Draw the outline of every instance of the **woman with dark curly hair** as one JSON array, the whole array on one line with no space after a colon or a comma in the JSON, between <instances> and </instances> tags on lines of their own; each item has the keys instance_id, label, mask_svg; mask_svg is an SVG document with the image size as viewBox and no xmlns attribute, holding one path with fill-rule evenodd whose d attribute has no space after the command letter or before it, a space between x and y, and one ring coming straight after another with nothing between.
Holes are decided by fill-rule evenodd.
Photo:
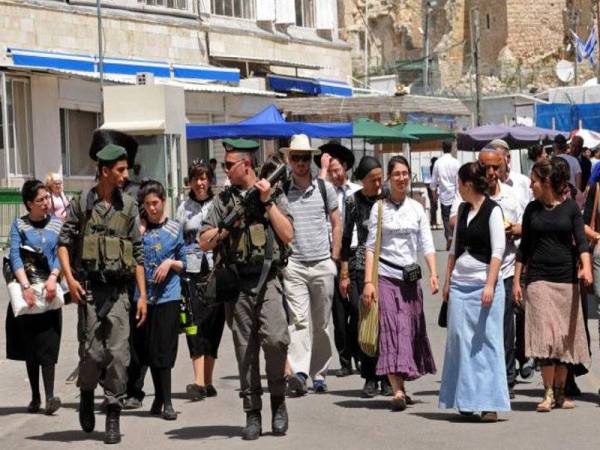
<instances>
[{"instance_id":1,"label":"woman with dark curly hair","mask_svg":"<svg viewBox=\"0 0 600 450\"><path fill-rule=\"evenodd\" d=\"M569 168L564 160L556 158L536 163L532 169L531 184L535 200L529 204L524 213L522 228L522 239L518 250L515 271L513 293L516 302L525 301L525 347L526 355L537 359L542 368L542 377L545 391L543 399L537 406L537 412L549 412L553 408L571 409L576 405L565 396L565 386L569 364L587 364L590 359L579 292L578 276L587 286L592 283L591 263L588 244L584 232L584 222L577 204L563 194L570 177ZM523 266L527 266L525 294L523 294L520 281Z\"/></svg>"},{"instance_id":2,"label":"woman with dark curly hair","mask_svg":"<svg viewBox=\"0 0 600 450\"><path fill-rule=\"evenodd\" d=\"M510 411L510 405L506 374L503 333L505 292L503 283L499 275L506 244L502 210L499 205L487 196L488 184L483 166L475 161L462 166L458 173L460 194L464 201L459 207L452 245L448 259L446 278L443 293L444 301L448 302L448 330L439 405L444 409L457 408L462 415L472 415L476 412L481 412L481 420L487 422L497 422L497 411Z\"/></svg>"}]
</instances>

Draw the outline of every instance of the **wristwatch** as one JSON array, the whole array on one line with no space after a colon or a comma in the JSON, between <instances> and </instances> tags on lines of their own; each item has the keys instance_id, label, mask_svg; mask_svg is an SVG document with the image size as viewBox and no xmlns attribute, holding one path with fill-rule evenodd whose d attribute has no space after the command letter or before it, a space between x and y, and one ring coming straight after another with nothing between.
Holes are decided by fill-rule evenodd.
<instances>
[{"instance_id":1,"label":"wristwatch","mask_svg":"<svg viewBox=\"0 0 600 450\"><path fill-rule=\"evenodd\" d=\"M28 283L24 283L26 284L22 284L22 289L25 290L29 289L32 286Z\"/></svg>"}]
</instances>

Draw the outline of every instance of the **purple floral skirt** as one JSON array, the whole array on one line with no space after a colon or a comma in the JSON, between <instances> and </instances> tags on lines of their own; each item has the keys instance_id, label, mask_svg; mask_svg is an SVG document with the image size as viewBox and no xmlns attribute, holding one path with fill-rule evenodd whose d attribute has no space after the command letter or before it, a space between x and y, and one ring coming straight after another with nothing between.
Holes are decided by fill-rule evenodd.
<instances>
[{"instance_id":1,"label":"purple floral skirt","mask_svg":"<svg viewBox=\"0 0 600 450\"><path fill-rule=\"evenodd\" d=\"M412 283L380 276L379 281L379 353L376 371L377 375L396 374L407 380L414 380L426 374L435 374L436 369L426 329L426 324L423 309L423 297L420 282Z\"/></svg>"}]
</instances>

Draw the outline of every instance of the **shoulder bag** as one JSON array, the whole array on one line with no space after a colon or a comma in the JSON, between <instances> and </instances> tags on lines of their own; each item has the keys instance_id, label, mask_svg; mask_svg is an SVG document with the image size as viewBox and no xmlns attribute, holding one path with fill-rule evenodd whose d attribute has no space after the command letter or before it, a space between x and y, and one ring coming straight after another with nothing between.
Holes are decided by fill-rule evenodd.
<instances>
[{"instance_id":1,"label":"shoulder bag","mask_svg":"<svg viewBox=\"0 0 600 450\"><path fill-rule=\"evenodd\" d=\"M378 275L379 259L381 251L382 230L383 208L383 200L378 200L378 215L376 235L375 250L373 261L372 275L371 279L375 288L375 301L368 309L361 300L359 315L359 331L358 340L360 348L367 356L374 357L377 355L378 345L379 323Z\"/></svg>"}]
</instances>

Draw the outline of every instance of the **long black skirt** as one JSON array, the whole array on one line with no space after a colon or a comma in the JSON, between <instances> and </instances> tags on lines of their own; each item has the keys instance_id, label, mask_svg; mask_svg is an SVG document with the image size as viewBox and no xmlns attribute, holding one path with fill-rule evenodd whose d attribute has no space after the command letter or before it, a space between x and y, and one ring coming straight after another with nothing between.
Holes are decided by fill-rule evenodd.
<instances>
[{"instance_id":1,"label":"long black skirt","mask_svg":"<svg viewBox=\"0 0 600 450\"><path fill-rule=\"evenodd\" d=\"M206 356L217 358L219 348L224 328L225 320L225 311L223 302L210 305L206 305L203 299L203 293L200 286L197 282L192 284L191 289L191 305L194 324L197 326L197 335L186 335L190 358L196 358ZM198 281L198 275L194 274L187 274L193 280Z\"/></svg>"},{"instance_id":2,"label":"long black skirt","mask_svg":"<svg viewBox=\"0 0 600 450\"><path fill-rule=\"evenodd\" d=\"M134 346L139 358L141 364L154 368L160 369L173 368L175 364L178 347L178 338L180 326L179 321L180 301L171 301L166 303L155 305L148 305L148 312L146 322L139 328L132 329Z\"/></svg>"},{"instance_id":3,"label":"long black skirt","mask_svg":"<svg viewBox=\"0 0 600 450\"><path fill-rule=\"evenodd\" d=\"M31 314L15 317L12 308L9 302L6 320L6 348L7 358L12 360L29 361L42 365L49 365L56 364L58 360L62 327L62 310L58 309L39 314Z\"/></svg>"}]
</instances>

